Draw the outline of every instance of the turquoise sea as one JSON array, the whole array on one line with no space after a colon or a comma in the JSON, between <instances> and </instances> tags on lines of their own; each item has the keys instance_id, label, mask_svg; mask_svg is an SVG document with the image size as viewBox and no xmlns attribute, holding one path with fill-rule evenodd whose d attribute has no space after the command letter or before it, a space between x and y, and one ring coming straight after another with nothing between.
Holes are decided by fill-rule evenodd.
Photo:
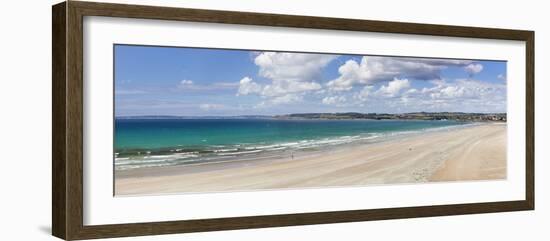
<instances>
[{"instance_id":1,"label":"turquoise sea","mask_svg":"<svg viewBox=\"0 0 550 241\"><path fill-rule=\"evenodd\" d=\"M228 160L250 156L255 156L274 153L315 150L353 143L371 142L390 136L460 126L468 123L453 121L390 120L293 120L271 119L184 119L173 118L161 119L116 118L115 123L114 147L115 153L115 166L117 170L156 166L179 165L185 164Z\"/></svg>"}]
</instances>

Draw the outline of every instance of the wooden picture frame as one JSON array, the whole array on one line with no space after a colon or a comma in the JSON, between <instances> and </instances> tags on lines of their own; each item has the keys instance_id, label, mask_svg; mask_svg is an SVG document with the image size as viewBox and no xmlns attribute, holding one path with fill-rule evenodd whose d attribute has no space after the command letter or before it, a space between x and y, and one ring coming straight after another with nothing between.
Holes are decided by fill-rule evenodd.
<instances>
[{"instance_id":1,"label":"wooden picture frame","mask_svg":"<svg viewBox=\"0 0 550 241\"><path fill-rule=\"evenodd\" d=\"M334 223L467 214L530 210L534 208L534 32L530 31L423 24L331 18L205 10L103 3L68 1L53 6L52 23L52 59L53 103L52 168L52 232L54 236L69 240L196 232ZM235 24L357 31L457 37L524 41L526 61L526 114L525 199L496 202L375 209L242 217L193 220L88 226L83 224L83 59L83 16L103 16L121 18L133 18Z\"/></svg>"}]
</instances>

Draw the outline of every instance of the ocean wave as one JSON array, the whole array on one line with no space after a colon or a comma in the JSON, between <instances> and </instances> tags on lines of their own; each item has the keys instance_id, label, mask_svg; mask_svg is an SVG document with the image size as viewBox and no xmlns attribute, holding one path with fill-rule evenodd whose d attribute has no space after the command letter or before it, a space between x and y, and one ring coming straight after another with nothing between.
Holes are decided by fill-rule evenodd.
<instances>
[{"instance_id":1,"label":"ocean wave","mask_svg":"<svg viewBox=\"0 0 550 241\"><path fill-rule=\"evenodd\" d=\"M217 155L223 156L232 155L236 155L249 154L261 152L263 150L254 150L250 151L243 151L239 152L223 153L218 153Z\"/></svg>"},{"instance_id":2,"label":"ocean wave","mask_svg":"<svg viewBox=\"0 0 550 241\"><path fill-rule=\"evenodd\" d=\"M232 148L228 149L224 149L214 150L213 152L217 153L220 152L229 152L236 151L239 149L237 148Z\"/></svg>"}]
</instances>

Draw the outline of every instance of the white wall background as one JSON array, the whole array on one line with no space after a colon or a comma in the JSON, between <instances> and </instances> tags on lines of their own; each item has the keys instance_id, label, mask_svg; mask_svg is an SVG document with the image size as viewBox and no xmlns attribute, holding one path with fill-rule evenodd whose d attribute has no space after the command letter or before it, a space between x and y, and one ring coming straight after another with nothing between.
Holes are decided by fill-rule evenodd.
<instances>
[{"instance_id":1,"label":"white wall background","mask_svg":"<svg viewBox=\"0 0 550 241\"><path fill-rule=\"evenodd\" d=\"M419 0L415 1L397 0L372 1L348 0L329 1L299 0L258 1L248 0L204 0L200 1L182 0L147 1L143 0L129 0L124 2L226 10L248 11L383 20L536 30L536 36L536 172L536 211L427 218L263 229L127 238L118 240L178 240L197 241L236 240L240 241L253 240L425 240L546 240L550 237L547 229L550 217L550 170L548 141L549 127L544 120L550 118L549 108L544 106L550 99L545 93L549 86L550 73L544 68L550 65L550 29L546 22L550 21L545 2L530 0L504 2L499 0L494 2L470 0L455 1ZM50 187L51 169L51 15L50 6L58 1L35 0L31 1L8 1L3 3L0 13L0 154L0 240L57 240L50 235L51 203Z\"/></svg>"}]
</instances>

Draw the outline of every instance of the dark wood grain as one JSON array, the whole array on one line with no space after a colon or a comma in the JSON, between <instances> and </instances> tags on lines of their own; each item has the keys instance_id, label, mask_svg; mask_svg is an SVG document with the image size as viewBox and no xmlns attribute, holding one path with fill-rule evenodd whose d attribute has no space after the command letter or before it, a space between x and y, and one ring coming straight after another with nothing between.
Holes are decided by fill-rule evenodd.
<instances>
[{"instance_id":1,"label":"dark wood grain","mask_svg":"<svg viewBox=\"0 0 550 241\"><path fill-rule=\"evenodd\" d=\"M535 67L535 32L530 32L525 40L526 42L526 161L526 201L529 205L530 209L534 209L535 205L535 152L535 83L534 79Z\"/></svg>"},{"instance_id":2,"label":"dark wood grain","mask_svg":"<svg viewBox=\"0 0 550 241\"><path fill-rule=\"evenodd\" d=\"M67 122L67 131L66 135L67 147L66 154L67 162L66 166L67 170L67 194L69 197L67 200L67 211L69 215L67 217L67 234L70 239L74 239L79 237L79 233L83 230L83 23L83 16L77 4L69 0L67 8L67 101Z\"/></svg>"},{"instance_id":3,"label":"dark wood grain","mask_svg":"<svg viewBox=\"0 0 550 241\"><path fill-rule=\"evenodd\" d=\"M169 20L235 24L269 26L309 28L335 30L359 31L439 36L444 36L501 39L516 40L525 40L530 31L489 28L485 28L458 26L381 21L319 17L243 12L191 9L136 5L116 4L88 2L71 2L82 10L82 14L89 16L99 16Z\"/></svg>"},{"instance_id":4,"label":"dark wood grain","mask_svg":"<svg viewBox=\"0 0 550 241\"><path fill-rule=\"evenodd\" d=\"M66 73L65 69L66 63L66 23L65 19L66 3L60 3L52 7L52 234L61 238L66 238L66 179L66 161L65 157L66 151L65 139L66 129L66 97Z\"/></svg>"},{"instance_id":5,"label":"dark wood grain","mask_svg":"<svg viewBox=\"0 0 550 241\"><path fill-rule=\"evenodd\" d=\"M380 209L326 212L260 216L227 218L181 221L160 222L129 224L103 225L97 226L85 226L77 238L99 238L133 236L198 232L243 229L275 227L302 225L367 221L424 217L486 213L527 210L530 208L526 202L522 201L512 201L508 202L481 203L469 204L447 205Z\"/></svg>"},{"instance_id":6,"label":"dark wood grain","mask_svg":"<svg viewBox=\"0 0 550 241\"><path fill-rule=\"evenodd\" d=\"M377 21L316 17L205 10L131 5L68 1L54 6L52 19L53 33L52 45L53 57L52 78L53 88L52 181L52 231L55 236L68 240L193 232L317 224L452 215L528 210L534 210L534 31L500 29ZM525 200L514 200L498 202L428 206L293 214L177 221L89 226L83 225L83 35L83 16L101 16L235 24L339 30L457 37L514 40L525 41L526 47L526 192Z\"/></svg>"}]
</instances>

